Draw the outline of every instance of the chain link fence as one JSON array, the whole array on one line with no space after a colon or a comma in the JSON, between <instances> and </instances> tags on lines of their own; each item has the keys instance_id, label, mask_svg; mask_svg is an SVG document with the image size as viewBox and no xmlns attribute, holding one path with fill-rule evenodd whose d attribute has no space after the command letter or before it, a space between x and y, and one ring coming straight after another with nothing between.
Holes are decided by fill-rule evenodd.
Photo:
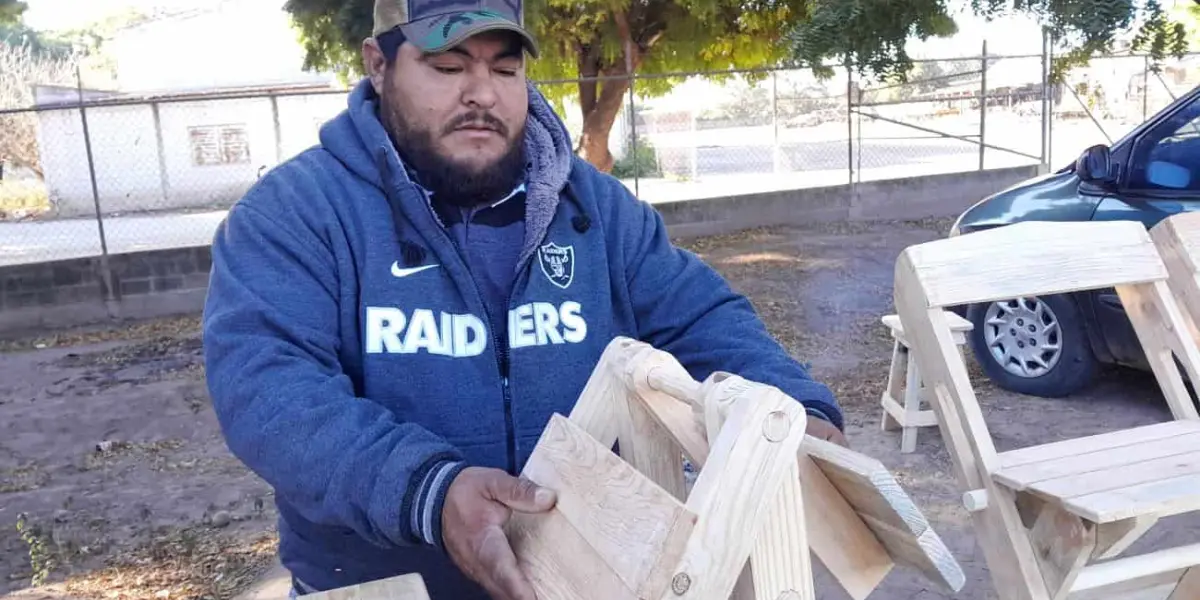
<instances>
[{"instance_id":1,"label":"chain link fence","mask_svg":"<svg viewBox=\"0 0 1200 600\"><path fill-rule=\"evenodd\" d=\"M578 143L586 128L581 98L601 98L605 84L622 94L606 144L581 144L581 153L611 153L613 173L644 200L662 202L1026 165L1064 166L1089 145L1114 141L1200 82L1200 54L1153 70L1145 56L1100 58L1054 85L1047 84L1046 55L989 56L984 46L976 56L920 61L908 84L866 82L838 68L831 79L817 79L810 71L761 69L715 74L640 75L631 80L541 82L540 89L551 99ZM346 107L346 92L325 87L276 87L210 94L138 96L90 90L79 85L35 87L35 108L0 108L0 265L16 264L208 244L225 213L264 172L318 142L319 127ZM663 77L676 83L667 94L644 94L663 89ZM602 100L588 100L594 110L605 110Z\"/></svg>"}]
</instances>

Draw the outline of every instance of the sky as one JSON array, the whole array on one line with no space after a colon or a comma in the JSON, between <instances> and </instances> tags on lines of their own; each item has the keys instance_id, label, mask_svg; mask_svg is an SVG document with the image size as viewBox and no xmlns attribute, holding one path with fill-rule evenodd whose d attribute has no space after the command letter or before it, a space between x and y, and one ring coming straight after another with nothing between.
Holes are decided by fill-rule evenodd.
<instances>
[{"instance_id":1,"label":"sky","mask_svg":"<svg viewBox=\"0 0 1200 600\"><path fill-rule=\"evenodd\" d=\"M26 0L29 7L24 16L24 22L33 29L48 30L78 28L100 19L107 15L120 11L128 7L139 8L145 10L155 7L172 8L184 8L214 3L214 0ZM265 3L277 4L281 9L285 0L238 0L243 3Z\"/></svg>"},{"instance_id":2,"label":"sky","mask_svg":"<svg viewBox=\"0 0 1200 600\"><path fill-rule=\"evenodd\" d=\"M969 0L948 0L960 30L959 34L953 38L910 42L908 49L911 56L922 58L948 58L979 55L983 41L987 39L989 53L994 55L1041 54L1041 35L1038 25L1029 17L1007 18L988 23L972 14L969 9ZM169 9L204 6L224 1L279 11L281 21L278 27L287 27L283 10L284 0L28 0L29 8L25 16L26 24L36 29L48 30L77 28L126 8L150 9L156 6ZM1166 0L1162 3L1169 9L1174 4L1192 0Z\"/></svg>"},{"instance_id":3,"label":"sky","mask_svg":"<svg viewBox=\"0 0 1200 600\"><path fill-rule=\"evenodd\" d=\"M215 0L28 0L29 8L25 16L26 24L36 29L68 29L80 27L127 7L146 9L156 6L168 8L199 6L217 1ZM1040 51L1040 39L1036 25L1026 19L1010 19L988 25L989 50L996 53L1027 53ZM936 56L948 56L979 53L974 49L983 41L985 23L972 15L957 15L961 32L954 40L937 40L930 43L915 45L925 54ZM237 0L241 3L269 4L279 7L281 12L285 0Z\"/></svg>"}]
</instances>

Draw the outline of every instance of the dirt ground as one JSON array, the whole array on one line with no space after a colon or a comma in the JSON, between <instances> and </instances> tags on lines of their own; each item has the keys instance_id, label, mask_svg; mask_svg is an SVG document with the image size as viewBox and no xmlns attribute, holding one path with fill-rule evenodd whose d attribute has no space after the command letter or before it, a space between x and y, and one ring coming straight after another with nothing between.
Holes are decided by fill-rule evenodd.
<instances>
[{"instance_id":1,"label":"dirt ground","mask_svg":"<svg viewBox=\"0 0 1200 600\"><path fill-rule=\"evenodd\" d=\"M70 331L40 338L0 342L0 599L63 597L109 599L232 598L268 567L273 559L275 514L270 489L227 452L205 390L197 317L184 317L111 329ZM768 229L686 243L751 298L773 332L797 358L810 364L814 376L832 386L846 412L851 446L886 463L917 502L967 572L967 587L956 595L931 587L913 573L895 569L871 598L878 600L991 599L996 597L953 481L949 459L934 428L921 432L916 453L899 454L899 432L881 432L878 402L890 361L891 343L879 319L892 311L892 268L903 247L943 236L949 222L933 221ZM1093 389L1070 399L1048 400L1008 394L976 379L997 448L1003 450L1169 419L1169 414L1150 376L1111 369ZM1200 522L1174 520L1159 526L1133 549L1194 536ZM818 597L824 600L849 598L827 576L818 575Z\"/></svg>"}]
</instances>

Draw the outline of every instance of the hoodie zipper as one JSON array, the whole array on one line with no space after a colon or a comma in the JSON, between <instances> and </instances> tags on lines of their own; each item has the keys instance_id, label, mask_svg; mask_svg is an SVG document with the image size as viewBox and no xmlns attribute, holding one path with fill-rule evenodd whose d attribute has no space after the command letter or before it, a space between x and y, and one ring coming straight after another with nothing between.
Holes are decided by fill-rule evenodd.
<instances>
[{"instance_id":1,"label":"hoodie zipper","mask_svg":"<svg viewBox=\"0 0 1200 600\"><path fill-rule=\"evenodd\" d=\"M507 342L502 344L493 327L489 326L489 332L492 343L493 353L501 380L506 432L507 473L516 476L516 438L509 378L509 350ZM469 274L470 270L466 265L460 251L443 226L435 227L446 242L454 249L457 257ZM470 285L486 315L486 303L474 278L469 276ZM418 189L425 200L425 206L436 223L440 223L425 192L418 185ZM511 289L505 303L505 318L507 319L512 309L513 294ZM518 267L516 273L521 273L532 257L527 257ZM517 283L514 279L513 289Z\"/></svg>"},{"instance_id":2,"label":"hoodie zipper","mask_svg":"<svg viewBox=\"0 0 1200 600\"><path fill-rule=\"evenodd\" d=\"M517 475L516 439L511 391L509 378L510 366L509 346L507 342L502 346L498 344L502 373L504 408L505 414L507 438L508 471L513 477ZM505 318L512 314L513 291L519 283L520 275L530 261L528 257L520 263L515 271L516 275L505 302ZM511 340L511 331L508 332Z\"/></svg>"}]
</instances>

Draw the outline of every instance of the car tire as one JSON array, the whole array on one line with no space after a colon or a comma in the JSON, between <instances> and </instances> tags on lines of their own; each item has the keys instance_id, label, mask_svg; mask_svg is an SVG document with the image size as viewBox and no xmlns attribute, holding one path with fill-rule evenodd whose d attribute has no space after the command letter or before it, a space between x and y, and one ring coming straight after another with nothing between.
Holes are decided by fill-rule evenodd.
<instances>
[{"instance_id":1,"label":"car tire","mask_svg":"<svg viewBox=\"0 0 1200 600\"><path fill-rule=\"evenodd\" d=\"M974 326L970 337L973 353L987 377L1002 389L1032 396L1054 398L1067 396L1082 390L1092 383L1099 368L1099 362L1092 353L1084 321L1075 302L1065 295L1050 295L971 305L967 310L967 318ZM1020 336L1034 329L1038 330L1024 338ZM1033 360L1021 360L1028 356L1038 356Z\"/></svg>"}]
</instances>

